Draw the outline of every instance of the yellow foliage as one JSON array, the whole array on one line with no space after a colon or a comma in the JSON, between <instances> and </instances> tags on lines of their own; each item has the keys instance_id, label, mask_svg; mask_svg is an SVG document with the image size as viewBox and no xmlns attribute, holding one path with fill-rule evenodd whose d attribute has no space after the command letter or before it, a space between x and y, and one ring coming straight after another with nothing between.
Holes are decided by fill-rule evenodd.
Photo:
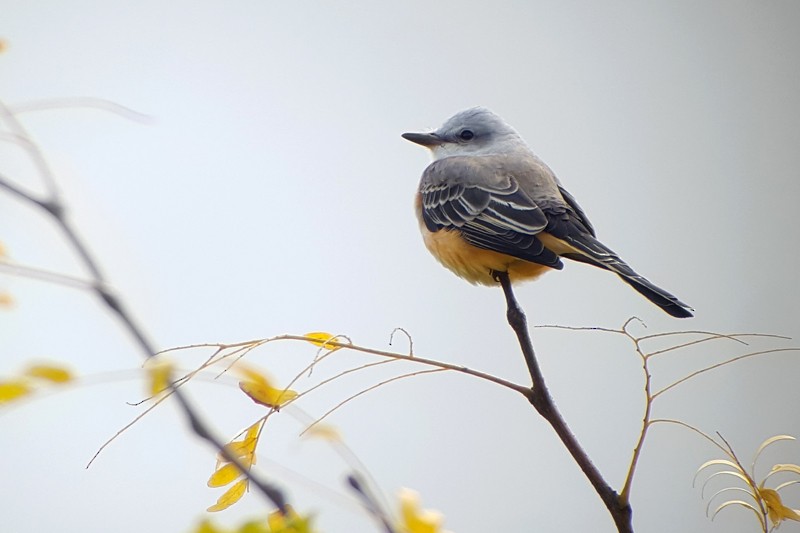
<instances>
[{"instance_id":1,"label":"yellow foliage","mask_svg":"<svg viewBox=\"0 0 800 533\"><path fill-rule=\"evenodd\" d=\"M217 512L228 508L242 498L248 487L248 479L241 479L230 487L224 494L219 497L216 503L207 509L208 512Z\"/></svg>"},{"instance_id":2,"label":"yellow foliage","mask_svg":"<svg viewBox=\"0 0 800 533\"><path fill-rule=\"evenodd\" d=\"M239 383L240 389L255 402L261 405L277 410L284 405L298 396L298 392L287 389L277 389L267 384L253 381L243 381Z\"/></svg>"},{"instance_id":3,"label":"yellow foliage","mask_svg":"<svg viewBox=\"0 0 800 533\"><path fill-rule=\"evenodd\" d=\"M56 383L65 383L71 381L73 378L72 373L66 368L60 365L48 364L36 364L28 367L24 373L27 376L41 379Z\"/></svg>"},{"instance_id":4,"label":"yellow foliage","mask_svg":"<svg viewBox=\"0 0 800 533\"><path fill-rule=\"evenodd\" d=\"M329 343L329 341L336 342L336 336L332 334L325 332L310 332L303 335L307 341L311 343L324 349L333 350L338 349L338 347Z\"/></svg>"},{"instance_id":5,"label":"yellow foliage","mask_svg":"<svg viewBox=\"0 0 800 533\"><path fill-rule=\"evenodd\" d=\"M167 359L160 357L155 357L147 360L144 366L149 382L148 390L150 395L154 396L169 388L171 381L171 377L173 369L173 364Z\"/></svg>"},{"instance_id":6,"label":"yellow foliage","mask_svg":"<svg viewBox=\"0 0 800 533\"><path fill-rule=\"evenodd\" d=\"M251 366L238 363L233 369L247 379L239 383L240 389L256 403L278 410L278 409L298 396L297 392L287 389L280 389L274 386L272 380L264 373Z\"/></svg>"},{"instance_id":7,"label":"yellow foliage","mask_svg":"<svg viewBox=\"0 0 800 533\"><path fill-rule=\"evenodd\" d=\"M0 381L0 403L9 402L33 393L45 382L50 383L65 383L74 379L72 373L63 366L52 364L32 364L18 377L11 378Z\"/></svg>"},{"instance_id":8,"label":"yellow foliage","mask_svg":"<svg viewBox=\"0 0 800 533\"><path fill-rule=\"evenodd\" d=\"M724 492L734 490L747 493L751 496L754 503L741 500L729 500L719 505L713 514L711 519L723 509L733 506L738 506L750 510L758 516L763 530L767 532L768 526L766 521L767 517L773 526L770 530L778 527L784 520L800 521L800 510L790 508L784 505L779 492L784 487L795 484L798 480L790 481L773 488L764 487L771 475L781 472L786 472L800 475L800 465L790 464L777 464L772 467L771 472L757 484L755 476L755 467L763 451L768 447L778 442L785 441L796 441L795 437L788 435L776 435L762 442L758 449L752 462L752 467L750 472L744 469L740 461L729 447L727 451L723 448L730 459L716 459L707 461L698 469L695 478L707 468L719 466L724 467L712 474L707 478L701 490L701 494L710 480L719 475L724 474L743 483L744 487L735 486L724 488L712 496L712 501L715 496ZM766 518L763 514L766 509Z\"/></svg>"},{"instance_id":9,"label":"yellow foliage","mask_svg":"<svg viewBox=\"0 0 800 533\"><path fill-rule=\"evenodd\" d=\"M777 491L773 489L763 488L757 488L758 495L767 507L768 515L773 527L778 526L784 520L800 521L800 511L789 508L783 505L781 498Z\"/></svg>"},{"instance_id":10,"label":"yellow foliage","mask_svg":"<svg viewBox=\"0 0 800 533\"><path fill-rule=\"evenodd\" d=\"M31 388L29 387L28 383L22 380L17 379L0 382L0 403L3 403L11 401L23 396L31 392Z\"/></svg>"},{"instance_id":11,"label":"yellow foliage","mask_svg":"<svg viewBox=\"0 0 800 533\"><path fill-rule=\"evenodd\" d=\"M191 533L313 533L310 522L310 518L298 515L290 506L287 506L288 512L284 515L277 511L270 514L266 520L261 519L248 521L236 528L232 529L224 529L215 525L209 520L203 520Z\"/></svg>"},{"instance_id":12,"label":"yellow foliage","mask_svg":"<svg viewBox=\"0 0 800 533\"><path fill-rule=\"evenodd\" d=\"M420 500L418 492L408 489L402 489L399 495L401 511L401 530L405 533L441 533L441 524L443 520L443 515L436 511L420 509Z\"/></svg>"},{"instance_id":13,"label":"yellow foliage","mask_svg":"<svg viewBox=\"0 0 800 533\"><path fill-rule=\"evenodd\" d=\"M214 488L227 485L235 480L240 479L226 491L218 500L216 504L207 509L212 512L223 510L237 502L243 495L247 487L248 481L245 477L241 479L242 473L236 465L225 458L223 454L219 454L216 469L207 482L208 486ZM259 432L263 422L259 420L248 428L243 439L231 441L225 445L225 451L241 462L243 467L249 469L256 461L255 450L258 442Z\"/></svg>"},{"instance_id":14,"label":"yellow foliage","mask_svg":"<svg viewBox=\"0 0 800 533\"><path fill-rule=\"evenodd\" d=\"M212 474L207 483L207 486L213 488L220 487L228 484L240 477L241 473L234 463L227 463Z\"/></svg>"}]
</instances>

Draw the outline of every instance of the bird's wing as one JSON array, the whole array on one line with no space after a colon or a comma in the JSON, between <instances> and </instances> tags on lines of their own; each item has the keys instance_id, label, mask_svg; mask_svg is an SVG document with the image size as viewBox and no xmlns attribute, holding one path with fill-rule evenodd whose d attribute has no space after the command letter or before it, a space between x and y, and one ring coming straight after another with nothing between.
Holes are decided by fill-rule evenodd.
<instances>
[{"instance_id":1,"label":"bird's wing","mask_svg":"<svg viewBox=\"0 0 800 533\"><path fill-rule=\"evenodd\" d=\"M593 236L596 236L594 228L585 213L576 200L564 187L559 184L558 188L561 195L566 202L572 209L577 217L580 221L585 229Z\"/></svg>"},{"instance_id":2,"label":"bird's wing","mask_svg":"<svg viewBox=\"0 0 800 533\"><path fill-rule=\"evenodd\" d=\"M469 243L477 247L502 253L557 269L564 268L557 254L546 248L536 236L549 225L548 214L521 188L518 180L509 172L480 158L452 157L436 161L425 170L420 185L420 193L422 197L422 218L427 228L433 232L441 230L458 230Z\"/></svg>"}]
</instances>

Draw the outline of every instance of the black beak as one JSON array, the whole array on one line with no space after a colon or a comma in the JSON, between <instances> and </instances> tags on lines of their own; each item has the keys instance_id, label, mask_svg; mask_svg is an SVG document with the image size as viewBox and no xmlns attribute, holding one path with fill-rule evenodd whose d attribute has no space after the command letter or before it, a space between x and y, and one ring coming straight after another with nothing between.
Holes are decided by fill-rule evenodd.
<instances>
[{"instance_id":1,"label":"black beak","mask_svg":"<svg viewBox=\"0 0 800 533\"><path fill-rule=\"evenodd\" d=\"M434 133L403 133L402 137L407 140L426 147L431 147L443 144L445 141Z\"/></svg>"}]
</instances>

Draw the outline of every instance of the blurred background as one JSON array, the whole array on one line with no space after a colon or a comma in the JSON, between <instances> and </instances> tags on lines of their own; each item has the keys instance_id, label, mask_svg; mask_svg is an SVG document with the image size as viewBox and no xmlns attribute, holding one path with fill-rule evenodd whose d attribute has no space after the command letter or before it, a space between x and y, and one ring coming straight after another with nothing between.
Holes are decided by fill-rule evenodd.
<instances>
[{"instance_id":1,"label":"blurred background","mask_svg":"<svg viewBox=\"0 0 800 533\"><path fill-rule=\"evenodd\" d=\"M800 195L800 4L790 0L637 3L622 1L453 2L123 2L1 0L0 96L8 106L66 97L105 98L152 117L144 124L91 108L30 111L18 115L48 157L74 222L117 289L161 348L321 330L347 335L359 344L407 352L407 340L389 335L399 326L411 333L415 354L461 364L525 384L528 376L497 289L470 286L437 264L423 247L412 208L417 182L429 159L426 151L400 138L400 133L434 128L460 109L485 104L514 125L584 207L602 239L641 273L697 309L694 320L673 320L609 273L574 263L516 291L531 323L618 328L633 315L647 324L631 326L635 334L690 330L800 335L797 204ZM14 307L0 311L0 376L14 376L31 360L64 361L86 379L79 386L0 409L0 506L4 531L189 531L221 493L204 485L214 466L214 452L190 435L174 406L164 405L117 439L88 470L83 467L102 444L141 410L126 404L144 398L140 354L118 323L90 293L6 274L0 274L0 290L13 295ZM517 394L466 376L440 373L391 383L347 404L329 417L391 502L402 486L420 491L424 506L442 511L450 531L614 531L606 511L551 430ZM611 485L620 488L643 415L642 365L626 338L614 334L540 329L533 334L543 371L570 426ZM797 352L785 352L736 363L695 379L657 400L653 416L678 419L729 440L747 465L759 442L775 434L800 434ZM758 531L754 517L743 509L726 510L710 523L693 477L698 465L720 453L687 429L657 425L649 435L633 490L634 525L638 531ZM288 409L272 420L260 450L262 473L283 487L296 509L314 513L322 531L379 531L342 486L348 467L322 442L297 438L304 425ZM0 240L16 263L86 277L54 223L7 194L0 194ZM193 385L190 396L224 438L231 438L264 412L229 382ZM762 347L800 344L715 342L653 360L652 374L660 387L693 370ZM314 357L313 345L273 344L247 357L284 383ZM394 372L378 371L350 376L308 396L302 407L313 417ZM28 191L44 192L40 178L20 147L2 143L0 172ZM268 510L256 493L214 519L228 526ZM800 462L800 444L778 443L763 464ZM318 370L322 377L373 359L340 353ZM207 351L180 356L186 368L204 361ZM799 507L800 492L786 493L790 506Z\"/></svg>"}]
</instances>

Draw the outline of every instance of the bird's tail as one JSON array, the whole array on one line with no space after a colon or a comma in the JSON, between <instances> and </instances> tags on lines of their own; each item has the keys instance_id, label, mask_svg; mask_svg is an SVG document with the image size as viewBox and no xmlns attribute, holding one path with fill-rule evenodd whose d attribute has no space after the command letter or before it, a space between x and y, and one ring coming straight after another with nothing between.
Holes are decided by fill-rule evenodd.
<instances>
[{"instance_id":1,"label":"bird's tail","mask_svg":"<svg viewBox=\"0 0 800 533\"><path fill-rule=\"evenodd\" d=\"M568 236L564 241L570 244L578 253L572 253L560 254L564 257L586 263L612 271L646 298L672 316L679 318L693 317L693 309L668 292L655 285L647 279L637 273L615 253L590 235L582 234L578 236Z\"/></svg>"}]
</instances>

